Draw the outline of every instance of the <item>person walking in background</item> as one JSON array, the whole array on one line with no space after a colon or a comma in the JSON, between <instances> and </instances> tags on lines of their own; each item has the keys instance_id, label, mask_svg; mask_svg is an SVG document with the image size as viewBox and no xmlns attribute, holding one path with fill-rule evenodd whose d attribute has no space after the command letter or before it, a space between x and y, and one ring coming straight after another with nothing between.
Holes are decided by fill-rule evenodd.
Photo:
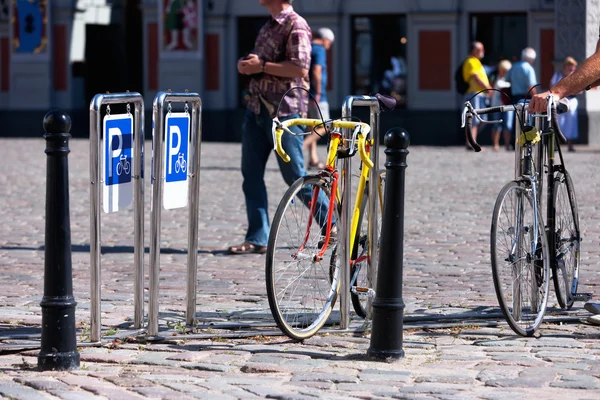
<instances>
[{"instance_id":1,"label":"person walking in background","mask_svg":"<svg viewBox=\"0 0 600 400\"><path fill-rule=\"evenodd\" d=\"M514 63L511 68L507 73L505 79L511 83L512 98L513 102L517 102L530 96L534 95L537 91L533 88L537 83L536 74L533 65L536 59L536 51L529 46L521 51L521 61Z\"/></svg>"},{"instance_id":2,"label":"person walking in background","mask_svg":"<svg viewBox=\"0 0 600 400\"><path fill-rule=\"evenodd\" d=\"M311 60L311 31L305 19L295 12L291 4L293 0L259 0L259 4L268 10L271 17L261 29L256 39L254 51L246 57L238 60L237 67L240 74L250 75L249 98L242 128L242 154L241 167L243 178L242 188L245 198L248 226L244 242L228 249L231 254L265 253L269 232L268 201L264 176L266 164L274 146L272 132L272 126L278 104L281 101L278 117L281 121L307 115L308 92L301 90L292 91L282 99L283 95L292 87L309 88L307 77ZM285 134L282 138L282 145L292 160L287 163L277 156L278 163L285 182L290 185L305 174L302 143L304 137ZM318 199L318 207L328 207L323 196ZM289 128L296 133L303 133L299 126Z\"/></svg>"},{"instance_id":3,"label":"person walking in background","mask_svg":"<svg viewBox=\"0 0 600 400\"><path fill-rule=\"evenodd\" d=\"M464 98L465 101L470 100L474 108L481 108L485 107L485 102L486 94L475 95L480 91L486 89L492 89L488 77L480 60L482 59L485 53L483 44L480 42L472 42L470 48L469 56L466 59L463 64L462 72L464 81L468 82L469 86ZM473 138L476 142L478 132L479 122L476 118L473 121L472 132ZM472 149L468 144L466 149Z\"/></svg>"},{"instance_id":4,"label":"person walking in background","mask_svg":"<svg viewBox=\"0 0 600 400\"><path fill-rule=\"evenodd\" d=\"M513 150L513 143L511 142L514 116L514 111L505 111L497 114L499 115L494 119L501 119L502 123L495 124L492 131L492 141L494 151L498 151L500 147L499 144L501 132L503 135L504 143L506 150ZM505 80L506 73L511 69L512 65L509 60L503 60L498 64L497 71L497 78L494 84L494 88L498 91L494 91L492 97L491 106L498 106L510 103L509 99L502 92L506 93L506 89L510 88L511 84Z\"/></svg>"},{"instance_id":5,"label":"person walking in background","mask_svg":"<svg viewBox=\"0 0 600 400\"><path fill-rule=\"evenodd\" d=\"M578 101L575 94L567 97L569 101L569 111L566 113L558 115L558 122L564 135L567 140L568 146L568 151L574 152L575 150L572 142L578 138L578 126L577 113ZM551 79L550 86L551 87L555 85L561 80L575 71L577 67L577 61L571 57L566 57L563 63L562 70L555 72Z\"/></svg>"},{"instance_id":6,"label":"person walking in background","mask_svg":"<svg viewBox=\"0 0 600 400\"><path fill-rule=\"evenodd\" d=\"M310 92L317 104L309 99L308 114L309 118L328 120L330 119L329 105L327 99L326 91L328 79L327 72L327 52L331 47L335 38L334 34L331 29L323 27L313 32L313 36L311 58L311 65L309 74L310 78ZM319 161L317 150L317 143L320 136L326 131L322 128L318 128L311 135L304 138L304 148L308 149L309 155L308 167L321 169L326 166Z\"/></svg>"}]
</instances>

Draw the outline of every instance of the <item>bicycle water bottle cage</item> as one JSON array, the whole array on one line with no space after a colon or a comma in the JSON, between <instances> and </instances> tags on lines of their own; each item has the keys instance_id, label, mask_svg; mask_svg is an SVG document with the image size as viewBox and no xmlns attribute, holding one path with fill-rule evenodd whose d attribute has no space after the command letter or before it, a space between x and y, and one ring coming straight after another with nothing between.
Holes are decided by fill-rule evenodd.
<instances>
[{"instance_id":1,"label":"bicycle water bottle cage","mask_svg":"<svg viewBox=\"0 0 600 400\"><path fill-rule=\"evenodd\" d=\"M525 125L523 128L519 137L518 143L522 148L528 142L532 144L538 143L541 139L540 133L532 126Z\"/></svg>"}]
</instances>

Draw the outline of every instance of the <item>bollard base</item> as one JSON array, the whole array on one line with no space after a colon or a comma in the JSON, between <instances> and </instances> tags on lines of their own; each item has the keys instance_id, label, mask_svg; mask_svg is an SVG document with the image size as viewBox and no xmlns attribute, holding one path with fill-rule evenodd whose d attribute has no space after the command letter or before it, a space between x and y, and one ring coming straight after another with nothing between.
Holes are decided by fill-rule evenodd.
<instances>
[{"instance_id":1,"label":"bollard base","mask_svg":"<svg viewBox=\"0 0 600 400\"><path fill-rule=\"evenodd\" d=\"M367 356L374 359L384 361L395 361L404 358L405 354L404 350L400 349L396 350L382 349L377 349L369 348L367 352Z\"/></svg>"},{"instance_id":2,"label":"bollard base","mask_svg":"<svg viewBox=\"0 0 600 400\"><path fill-rule=\"evenodd\" d=\"M52 370L67 370L78 369L80 365L80 354L77 350L70 352L56 353L40 352L38 356L38 369L43 371Z\"/></svg>"}]
</instances>

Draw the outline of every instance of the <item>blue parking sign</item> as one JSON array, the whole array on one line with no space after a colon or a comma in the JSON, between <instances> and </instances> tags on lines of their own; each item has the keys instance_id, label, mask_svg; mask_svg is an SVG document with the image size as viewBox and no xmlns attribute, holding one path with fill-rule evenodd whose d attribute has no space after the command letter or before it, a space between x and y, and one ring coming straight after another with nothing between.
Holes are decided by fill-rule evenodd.
<instances>
[{"instance_id":1,"label":"blue parking sign","mask_svg":"<svg viewBox=\"0 0 600 400\"><path fill-rule=\"evenodd\" d=\"M188 176L190 167L188 150L190 137L190 117L188 113L168 113L165 119L165 139L164 162L164 170L165 182L164 189L163 204L166 209L179 208L187 205L188 192Z\"/></svg>"},{"instance_id":2,"label":"blue parking sign","mask_svg":"<svg viewBox=\"0 0 600 400\"><path fill-rule=\"evenodd\" d=\"M103 178L104 184L103 207L105 212L113 212L126 207L132 204L133 196L132 184L133 162L133 153L132 149L133 137L133 116L130 114L117 114L113 115L105 115L103 122L104 151L103 164Z\"/></svg>"},{"instance_id":3,"label":"blue parking sign","mask_svg":"<svg viewBox=\"0 0 600 400\"><path fill-rule=\"evenodd\" d=\"M105 163L105 185L112 185L124 183L131 181L132 167L131 163L132 159L132 142L133 120L131 115L116 116L118 118L105 119L105 160L109 161Z\"/></svg>"}]
</instances>

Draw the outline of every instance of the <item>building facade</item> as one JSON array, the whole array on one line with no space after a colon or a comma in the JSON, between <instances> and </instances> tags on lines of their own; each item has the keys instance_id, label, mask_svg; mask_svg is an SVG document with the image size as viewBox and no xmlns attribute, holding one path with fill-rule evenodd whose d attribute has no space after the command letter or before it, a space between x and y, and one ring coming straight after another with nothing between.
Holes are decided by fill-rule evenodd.
<instances>
[{"instance_id":1,"label":"building facade","mask_svg":"<svg viewBox=\"0 0 600 400\"><path fill-rule=\"evenodd\" d=\"M0 23L0 115L16 120L59 107L68 110L84 119L94 93L136 91L143 94L147 110L158 90L199 92L203 103L203 137L207 140L238 140L247 81L237 73L236 60L253 49L255 34L269 17L256 0L2 0ZM384 115L382 126L400 125L409 129L414 143L459 144L464 140L458 128L458 117L461 101L454 88L453 73L466 55L470 40L480 40L486 47L485 64L493 68L501 58L518 59L522 48L531 46L539 53L534 66L540 84L546 88L555 69L569 54L580 61L593 53L598 36L599 7L596 1L506 0L502 2L471 0L294 0L294 7L314 29L325 25L334 31L336 40L329 54L328 98L335 117L345 96L381 92L392 94L402 102L404 110ZM581 103L583 142L600 143L587 126L596 119L586 113L597 93L589 92ZM87 120L78 125L85 130Z\"/></svg>"}]
</instances>

